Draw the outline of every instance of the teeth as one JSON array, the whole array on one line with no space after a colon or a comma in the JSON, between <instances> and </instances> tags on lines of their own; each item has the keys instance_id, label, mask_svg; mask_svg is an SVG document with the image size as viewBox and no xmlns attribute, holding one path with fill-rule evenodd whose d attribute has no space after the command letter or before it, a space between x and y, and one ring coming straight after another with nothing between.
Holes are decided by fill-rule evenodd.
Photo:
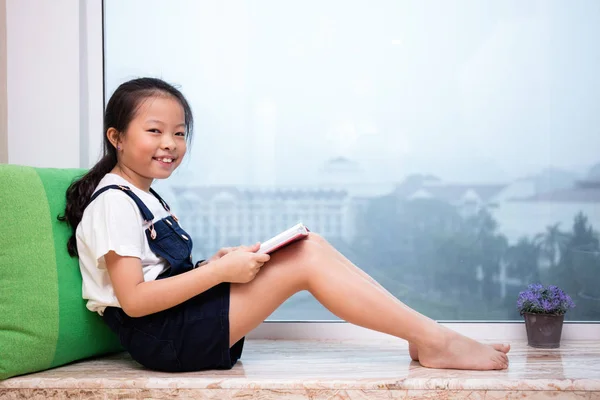
<instances>
[{"instance_id":1,"label":"teeth","mask_svg":"<svg viewBox=\"0 0 600 400\"><path fill-rule=\"evenodd\" d=\"M159 160L166 163L170 163L174 160L173 159L167 158L163 158L161 159L157 159Z\"/></svg>"}]
</instances>

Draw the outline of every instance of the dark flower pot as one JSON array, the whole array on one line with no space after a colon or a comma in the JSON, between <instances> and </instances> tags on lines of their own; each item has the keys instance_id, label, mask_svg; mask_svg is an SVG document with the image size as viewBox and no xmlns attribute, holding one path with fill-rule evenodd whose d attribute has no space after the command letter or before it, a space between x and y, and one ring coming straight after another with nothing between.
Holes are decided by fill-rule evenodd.
<instances>
[{"instance_id":1,"label":"dark flower pot","mask_svg":"<svg viewBox=\"0 0 600 400\"><path fill-rule=\"evenodd\" d=\"M532 347L539 348L556 348L560 347L560 343L564 319L564 315L554 315L540 314L524 313L525 322L528 340L528 344Z\"/></svg>"}]
</instances>

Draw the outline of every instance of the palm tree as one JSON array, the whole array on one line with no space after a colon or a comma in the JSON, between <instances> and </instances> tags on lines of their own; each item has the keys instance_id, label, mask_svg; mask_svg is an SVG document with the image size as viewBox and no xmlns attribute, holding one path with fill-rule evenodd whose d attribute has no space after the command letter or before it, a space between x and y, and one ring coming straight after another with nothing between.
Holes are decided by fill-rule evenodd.
<instances>
[{"instance_id":1,"label":"palm tree","mask_svg":"<svg viewBox=\"0 0 600 400\"><path fill-rule=\"evenodd\" d=\"M538 266L538 261L540 253L540 246L537 242L526 237L521 237L516 244L509 248L506 255L508 266L508 273L512 276L519 278L523 283L528 282L538 282L540 278Z\"/></svg>"},{"instance_id":2,"label":"palm tree","mask_svg":"<svg viewBox=\"0 0 600 400\"><path fill-rule=\"evenodd\" d=\"M471 247L472 257L477 260L476 264L481 268L483 275L480 288L485 299L490 303L501 286L496 286L493 282L493 277L500 274L502 259L508 247L508 241L505 236L497 232L498 224L491 214L487 209L482 209L474 216L468 218L466 222L470 231L474 238L474 241Z\"/></svg>"},{"instance_id":3,"label":"palm tree","mask_svg":"<svg viewBox=\"0 0 600 400\"><path fill-rule=\"evenodd\" d=\"M545 233L541 233L535 236L535 242L539 245L541 253L548 259L551 268L555 268L562 253L565 249L569 241L570 235L560 230L560 223L555 223L555 224L547 226Z\"/></svg>"},{"instance_id":4,"label":"palm tree","mask_svg":"<svg viewBox=\"0 0 600 400\"><path fill-rule=\"evenodd\" d=\"M587 248L587 250L598 250L599 242L598 234L594 230L592 225L588 223L588 217L580 211L575 217L573 225L573 231L570 243L568 244L573 248L582 246Z\"/></svg>"}]
</instances>

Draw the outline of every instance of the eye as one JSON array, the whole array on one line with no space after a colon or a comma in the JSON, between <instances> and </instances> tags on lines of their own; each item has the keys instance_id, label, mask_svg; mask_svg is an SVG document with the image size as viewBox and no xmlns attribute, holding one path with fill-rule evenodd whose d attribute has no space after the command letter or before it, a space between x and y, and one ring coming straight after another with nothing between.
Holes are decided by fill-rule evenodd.
<instances>
[{"instance_id":1,"label":"eye","mask_svg":"<svg viewBox=\"0 0 600 400\"><path fill-rule=\"evenodd\" d=\"M150 132L155 133L160 133L160 130L158 129L149 129L146 131Z\"/></svg>"},{"instance_id":2,"label":"eye","mask_svg":"<svg viewBox=\"0 0 600 400\"><path fill-rule=\"evenodd\" d=\"M185 132L177 132L176 135L185 137L186 136Z\"/></svg>"}]
</instances>

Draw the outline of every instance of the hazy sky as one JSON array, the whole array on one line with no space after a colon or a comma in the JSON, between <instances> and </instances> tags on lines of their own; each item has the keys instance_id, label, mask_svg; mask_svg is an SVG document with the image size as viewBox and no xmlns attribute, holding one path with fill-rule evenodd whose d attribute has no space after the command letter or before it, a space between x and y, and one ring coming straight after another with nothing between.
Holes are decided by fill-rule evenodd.
<instances>
[{"instance_id":1,"label":"hazy sky","mask_svg":"<svg viewBox=\"0 0 600 400\"><path fill-rule=\"evenodd\" d=\"M120 82L138 76L158 76L178 85L190 101L196 118L195 145L185 168L205 184L265 184L287 182L308 182L320 177L315 171L329 158L344 156L360 162L366 180L396 180L412 172L434 173L449 181L505 181L527 175L549 166L569 168L579 172L600 160L600 89L600 0L555 1L398 1L394 0L358 1L279 1L275 0L229 1L106 0L105 33L106 95L110 95Z\"/></svg>"}]
</instances>

